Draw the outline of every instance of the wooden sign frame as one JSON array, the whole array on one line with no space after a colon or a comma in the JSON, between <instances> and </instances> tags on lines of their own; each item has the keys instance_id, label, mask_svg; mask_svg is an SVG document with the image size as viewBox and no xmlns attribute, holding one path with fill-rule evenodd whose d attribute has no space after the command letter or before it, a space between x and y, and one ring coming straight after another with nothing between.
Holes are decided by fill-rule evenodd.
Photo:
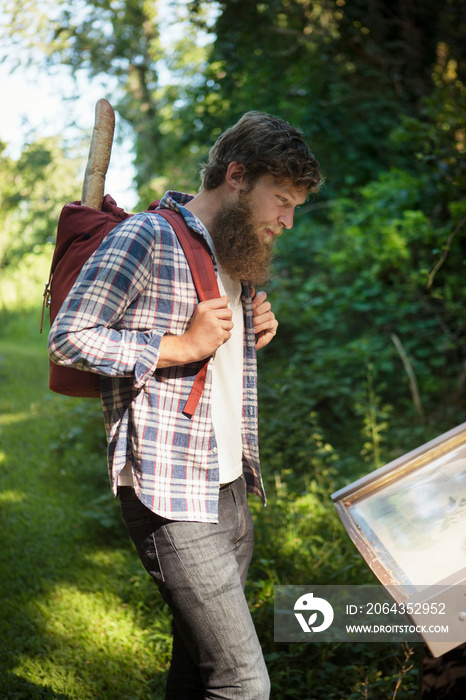
<instances>
[{"instance_id":1,"label":"wooden sign frame","mask_svg":"<svg viewBox=\"0 0 466 700\"><path fill-rule=\"evenodd\" d=\"M349 535L368 565L393 599L400 603L410 600L426 600L453 587L466 586L466 422L338 491L331 496L338 513ZM466 596L466 588L458 590ZM463 637L466 642L466 622ZM454 648L459 642L448 648Z\"/></svg>"}]
</instances>

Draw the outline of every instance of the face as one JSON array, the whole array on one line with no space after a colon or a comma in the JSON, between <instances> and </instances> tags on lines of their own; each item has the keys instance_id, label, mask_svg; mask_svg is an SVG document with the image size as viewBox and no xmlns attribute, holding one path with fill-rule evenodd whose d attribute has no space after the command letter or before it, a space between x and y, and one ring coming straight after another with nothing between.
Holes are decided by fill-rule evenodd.
<instances>
[{"instance_id":1,"label":"face","mask_svg":"<svg viewBox=\"0 0 466 700\"><path fill-rule=\"evenodd\" d=\"M294 214L296 207L304 203L306 199L306 192L295 189L291 182L284 180L279 180L273 176L267 174L258 179L251 190L247 193L241 192L239 197L248 197L256 233L260 241L266 244L271 244L283 232L283 228L292 229Z\"/></svg>"},{"instance_id":2,"label":"face","mask_svg":"<svg viewBox=\"0 0 466 700\"><path fill-rule=\"evenodd\" d=\"M227 274L234 279L249 281L255 284L263 284L269 279L275 238L282 234L283 228L292 228L295 207L305 201L305 194L295 189L290 183L282 181L278 182L273 176L266 175L259 178L250 190L238 188L234 198L224 203L214 218L211 228L211 233L214 241L219 262Z\"/></svg>"}]
</instances>

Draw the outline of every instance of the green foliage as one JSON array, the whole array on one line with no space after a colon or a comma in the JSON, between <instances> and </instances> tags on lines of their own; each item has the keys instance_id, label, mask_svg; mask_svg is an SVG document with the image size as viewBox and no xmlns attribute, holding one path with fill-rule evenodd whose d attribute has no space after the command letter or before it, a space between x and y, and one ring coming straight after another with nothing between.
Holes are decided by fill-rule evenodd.
<instances>
[{"instance_id":1,"label":"green foliage","mask_svg":"<svg viewBox=\"0 0 466 700\"><path fill-rule=\"evenodd\" d=\"M81 70L112 82L110 99L134 130L138 188L145 202L167 185L188 191L197 188L196 166L217 134L247 109L258 109L275 113L301 126L323 165L330 195L349 193L389 167L406 167L413 151L395 147L388 137L403 117L417 119L421 97L432 93L431 70L437 65L436 76L441 81L442 60L451 74L455 62L460 80L463 72L464 44L459 39L462 1L398 3L388 11L383 3L375 5L368 14L366 1L338 2L323 0L311 4L302 0L268 0L261 2L242 0L172 2L162 25L159 3L135 0L123 4L109 0L81 0L71 8L67 0L48 5L29 3L27 24L20 3L8 3L9 21L0 32L6 46L22 43L23 55L45 58L48 64L67 64L74 75ZM452 52L449 61L437 53L439 45Z\"/></svg>"},{"instance_id":2,"label":"green foliage","mask_svg":"<svg viewBox=\"0 0 466 700\"><path fill-rule=\"evenodd\" d=\"M10 265L2 269L0 291L0 318L3 329L15 323L16 314L21 311L37 311L40 305L41 293L48 279L53 253L53 244L46 244L42 246L37 246L31 251L24 255L15 266ZM35 330L39 330L40 322L40 313L35 320Z\"/></svg>"},{"instance_id":3,"label":"green foliage","mask_svg":"<svg viewBox=\"0 0 466 700\"><path fill-rule=\"evenodd\" d=\"M66 152L58 140L54 138L40 138L24 145L20 156L16 160L5 154L6 144L0 143L0 175L2 183L0 193L0 223L2 230L2 236L0 240L0 268L17 263L21 257L32 250L37 245L54 240L59 213L66 202L80 198L81 186L78 180L78 174L82 161Z\"/></svg>"},{"instance_id":4,"label":"green foliage","mask_svg":"<svg viewBox=\"0 0 466 700\"><path fill-rule=\"evenodd\" d=\"M300 126L320 160L328 183L319 197L301 208L295 229L280 239L275 276L268 291L281 326L274 343L260 353L260 439L268 507L251 500L256 524L256 549L248 583L248 599L265 652L276 698L398 698L416 697L418 659L408 647L377 645L276 645L272 639L273 584L370 582L374 579L347 536L331 503L331 492L464 420L466 342L464 270L466 249L465 148L466 120L464 0L373 4L367 13L367 2L284 0L172 3L170 19L161 24L159 2L98 0L54 2L8 3L8 19L1 31L4 47L28 47L30 58L68 65L73 73L83 70L112 82L111 101L134 130L138 188L144 205L169 186L192 192L198 186L197 165L221 130L250 108L273 112ZM41 290L47 276L59 207L75 197L77 163L63 145L40 139L25 146L19 158L0 154L1 198L0 290L2 411L2 531L2 599L10 624L1 626L0 645L7 661L0 678L1 697L160 697L170 653L170 619L129 547L116 504L108 488L103 430L98 403L48 396L44 339L36 340ZM181 37L167 31L177 25L184 28ZM19 558L15 541L26 543ZM37 317L28 312L37 301Z\"/></svg>"},{"instance_id":5,"label":"green foliage","mask_svg":"<svg viewBox=\"0 0 466 700\"><path fill-rule=\"evenodd\" d=\"M0 552L2 575L0 590L4 613L0 621L1 697L136 698L161 697L170 654L170 618L132 549L108 484L103 426L98 402L51 395L48 390L45 339L37 334L39 307L32 314L11 303L3 311L0 349L1 413L1 531L4 535ZM271 674L274 699L359 697L366 688L376 700L392 697L400 681L399 699L413 697L419 659L411 670L402 667L406 652L398 645L276 645L273 640L273 586L278 583L356 583L374 580L348 539L330 501L330 493L342 483L341 465L346 461L324 437L316 414L310 412L302 423L297 409L295 432L286 440L284 419L271 410L262 422L263 455L269 504L264 510L258 499L250 499L256 523L256 549L246 591ZM40 275L30 275L29 297L40 299ZM49 260L48 250L41 265L38 254L31 261L39 271ZM15 283L10 269L10 287Z\"/></svg>"},{"instance_id":6,"label":"green foliage","mask_svg":"<svg viewBox=\"0 0 466 700\"><path fill-rule=\"evenodd\" d=\"M37 302L32 312L10 304L3 309L0 348L0 532L1 542L0 553L2 614L0 618L0 697L8 698L134 698L161 697L170 651L170 621L165 608L148 583L141 592L142 570L121 521L115 517L113 527L107 529L104 514L118 507L109 489L105 455L105 439L98 401L75 400L50 394L47 386L48 366L44 336L39 335L41 283L29 283L28 292ZM101 521L88 517L97 501L101 501ZM13 284L9 267L1 281L1 292L7 277L10 288ZM50 262L46 254L43 267Z\"/></svg>"},{"instance_id":7,"label":"green foliage","mask_svg":"<svg viewBox=\"0 0 466 700\"><path fill-rule=\"evenodd\" d=\"M391 141L395 144L409 149L414 156L411 168L416 170L423 179L424 208L437 220L442 220L453 214L453 222L458 221L465 214L464 191L466 180L466 168L464 159L466 132L466 86L458 79L456 62L448 56L448 49L442 45L438 48L440 55L433 72L434 89L430 96L424 98L418 113L415 117L402 117L398 126L391 134ZM462 200L462 206L457 208ZM456 207L451 208L454 202Z\"/></svg>"},{"instance_id":8,"label":"green foliage","mask_svg":"<svg viewBox=\"0 0 466 700\"><path fill-rule=\"evenodd\" d=\"M329 196L349 192L391 166L405 167L410 157L410 149L397 149L389 145L389 134L397 126L402 115L415 117L420 97L432 91L430 72L436 60L437 42L447 42L457 31L449 20L452 12L450 2L397 3L388 9L383 3L375 4L368 13L365 1L348 2L268 0L264 3L245 0L224 0L213 29L215 38L203 83L195 88L184 113L188 131L193 110L201 126L200 136L207 145L215 135L229 123L249 109L257 109L277 114L300 126L312 145L327 177ZM464 56L464 49L455 44L456 61Z\"/></svg>"},{"instance_id":9,"label":"green foliage","mask_svg":"<svg viewBox=\"0 0 466 700\"><path fill-rule=\"evenodd\" d=\"M195 141L187 139L186 123L181 123L176 110L180 102L186 103L186 88L198 82L206 52L199 43L198 30L187 20L185 2L176 1L170 8L170 19L163 24L159 16L159 2L144 0L128 0L124 2L109 0L79 0L71 4L68 0L58 0L52 3L36 2L28 3L28 22L24 22L23 2L8 2L7 14L9 22L0 27L0 37L15 57L21 48L21 63L31 58L42 61L48 69L58 64L70 67L70 80L83 71L89 76L102 78L102 89L134 137L134 150L137 184L143 208L167 189L175 186L184 191L196 189L198 184L197 169L198 149ZM171 83L162 85L158 73L166 73L171 70ZM176 37L172 41L164 38L165 30ZM199 10L201 17L209 12L208 8Z\"/></svg>"},{"instance_id":10,"label":"green foliage","mask_svg":"<svg viewBox=\"0 0 466 700\"><path fill-rule=\"evenodd\" d=\"M288 405L297 400L301 415L316 409L324 428L340 438L342 424L347 435L358 424L368 365L372 366L381 402L394 406L415 421L418 408L413 402L413 384L405 369L399 345L411 364L422 398L436 417L438 405L462 399L455 386L461 378L465 347L463 308L465 302L461 271L464 255L459 239L451 240L450 254L436 277L433 289L428 289L428 281L453 222L435 217L425 196L430 184L428 177L392 169L359 190L357 197L336 199L328 213L329 225L305 219L305 212L293 232L281 240L276 266L277 274L270 291L280 326L274 350L264 354L267 382L266 396L293 418L296 426L296 409ZM281 386L271 375L280 377Z\"/></svg>"},{"instance_id":11,"label":"green foliage","mask_svg":"<svg viewBox=\"0 0 466 700\"><path fill-rule=\"evenodd\" d=\"M392 410L392 406L386 405L382 406L374 384L374 369L371 363L367 368L367 377L364 387L365 392L364 401L360 403L355 402L354 406L355 412L363 417L363 423L362 434L365 439L360 454L376 468L383 466L383 462L381 459L381 447L383 440L383 435L389 425L387 421Z\"/></svg>"},{"instance_id":12,"label":"green foliage","mask_svg":"<svg viewBox=\"0 0 466 700\"><path fill-rule=\"evenodd\" d=\"M295 427L292 418L284 422L285 411L280 411L282 422L272 420L273 411L269 411L263 410L261 439L266 490L270 501L265 509L255 501L249 502L254 511L256 545L247 585L247 593L255 623L264 651L272 683L273 699L305 698L309 700L355 698L367 696L379 700L396 697L405 699L417 697L419 651L409 646L378 644L278 644L273 642L273 629L270 623L274 607L274 585L294 585L314 583L337 584L373 583L374 579L347 537L331 503L330 494L343 482L338 470L345 467L345 461L324 438L315 414L302 417L302 422ZM291 433L289 442L284 433Z\"/></svg>"},{"instance_id":13,"label":"green foliage","mask_svg":"<svg viewBox=\"0 0 466 700\"><path fill-rule=\"evenodd\" d=\"M272 687L287 688L286 694L279 693L271 696L276 700L292 700L319 700L324 697L330 700L359 700L364 697L373 700L407 700L418 696L415 664L418 660L418 652L415 648L381 644L369 646L357 644L350 650L347 645L289 645L279 644L280 649L266 657L271 674ZM353 662L358 657L358 664Z\"/></svg>"}]
</instances>

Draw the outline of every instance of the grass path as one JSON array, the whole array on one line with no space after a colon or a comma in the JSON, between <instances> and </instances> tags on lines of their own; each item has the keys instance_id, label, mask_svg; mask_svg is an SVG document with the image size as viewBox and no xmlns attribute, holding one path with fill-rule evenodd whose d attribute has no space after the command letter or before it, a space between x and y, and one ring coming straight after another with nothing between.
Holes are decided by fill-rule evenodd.
<instances>
[{"instance_id":1,"label":"grass path","mask_svg":"<svg viewBox=\"0 0 466 700\"><path fill-rule=\"evenodd\" d=\"M159 700L162 696L170 649L170 619L130 544L108 484L102 419L98 402L77 400L55 395L48 390L48 370L44 336L37 335L37 313L8 314L0 313L0 700L50 698L73 700ZM249 582L249 596L271 674L274 700L358 700L367 691L371 700L393 698L398 683L400 651L396 646L385 651L385 645L302 645L276 646L273 641L273 584L282 576L296 582L315 575L333 581L361 566L356 554L341 539L334 514L323 491L318 489L293 500L277 492L266 510L255 502L256 550ZM406 668L396 700L410 700L416 697L416 668Z\"/></svg>"},{"instance_id":2,"label":"grass path","mask_svg":"<svg viewBox=\"0 0 466 700\"><path fill-rule=\"evenodd\" d=\"M37 335L36 319L19 319L2 334L0 344L0 698L139 698L158 697L169 646L168 618L160 608L155 591L145 590L146 576L131 548L108 485L100 413L97 404L52 395L48 389L45 338Z\"/></svg>"}]
</instances>

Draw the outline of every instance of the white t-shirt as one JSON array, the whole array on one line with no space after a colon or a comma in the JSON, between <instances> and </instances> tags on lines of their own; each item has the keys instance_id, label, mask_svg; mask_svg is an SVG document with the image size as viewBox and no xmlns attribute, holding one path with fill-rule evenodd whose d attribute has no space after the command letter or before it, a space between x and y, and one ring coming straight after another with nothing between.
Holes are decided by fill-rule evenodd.
<instances>
[{"instance_id":1,"label":"white t-shirt","mask_svg":"<svg viewBox=\"0 0 466 700\"><path fill-rule=\"evenodd\" d=\"M229 303L233 316L232 320L234 325L230 339L215 352L212 362L212 415L214 432L216 437L220 472L219 479L220 483L227 483L239 477L242 473L242 439L241 435L242 421L243 387L243 340L244 328L243 309L241 301L241 283L231 280L219 266L218 282L220 294L229 297Z\"/></svg>"}]
</instances>

